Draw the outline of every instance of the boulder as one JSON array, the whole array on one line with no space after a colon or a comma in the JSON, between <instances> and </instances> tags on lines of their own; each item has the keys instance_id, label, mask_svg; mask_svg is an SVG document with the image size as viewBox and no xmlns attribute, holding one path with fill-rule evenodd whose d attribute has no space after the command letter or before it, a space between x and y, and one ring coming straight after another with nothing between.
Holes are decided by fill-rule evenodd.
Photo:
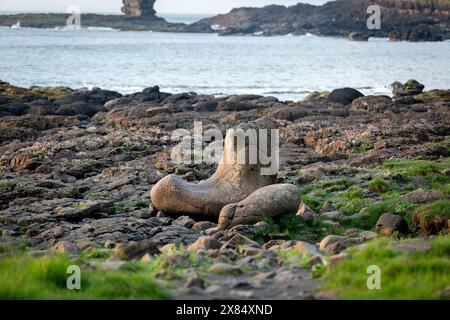
<instances>
[{"instance_id":1,"label":"boulder","mask_svg":"<svg viewBox=\"0 0 450 320\"><path fill-rule=\"evenodd\" d=\"M190 251L195 251L204 249L205 250L214 249L218 249L222 247L222 243L212 237L208 236L201 236L192 244L188 247L189 252Z\"/></svg>"},{"instance_id":2,"label":"boulder","mask_svg":"<svg viewBox=\"0 0 450 320\"><path fill-rule=\"evenodd\" d=\"M137 242L133 241L125 244L118 244L115 249L115 254L119 259L124 260L130 260L141 259L145 254L153 255L161 253L158 249L157 244L149 240L144 240Z\"/></svg>"},{"instance_id":3,"label":"boulder","mask_svg":"<svg viewBox=\"0 0 450 320\"><path fill-rule=\"evenodd\" d=\"M404 195L403 198L408 201L418 204L420 204L427 203L446 198L450 198L448 196L441 192L434 190L425 190L421 188L419 188L409 193Z\"/></svg>"},{"instance_id":4,"label":"boulder","mask_svg":"<svg viewBox=\"0 0 450 320\"><path fill-rule=\"evenodd\" d=\"M371 95L369 96L361 97L354 100L352 104L351 110L358 112L383 112L388 110L392 104L392 99L387 96L375 96Z\"/></svg>"},{"instance_id":5,"label":"boulder","mask_svg":"<svg viewBox=\"0 0 450 320\"><path fill-rule=\"evenodd\" d=\"M407 82L403 84L399 82L394 82L391 86L393 89L393 94L394 98L398 98L408 96L412 96L417 95L422 93L425 86L417 81L415 80L408 80Z\"/></svg>"},{"instance_id":6,"label":"boulder","mask_svg":"<svg viewBox=\"0 0 450 320\"><path fill-rule=\"evenodd\" d=\"M221 211L219 217L219 227L222 229L227 229L240 224L252 224L268 217L274 217L297 212L301 202L298 188L290 184L278 184L265 187L259 189L243 200L239 202L226 205Z\"/></svg>"},{"instance_id":7,"label":"boulder","mask_svg":"<svg viewBox=\"0 0 450 320\"><path fill-rule=\"evenodd\" d=\"M330 102L339 103L345 105L351 104L355 99L365 96L360 92L352 88L339 88L341 89L336 89L331 92L327 97L327 101Z\"/></svg>"},{"instance_id":8,"label":"boulder","mask_svg":"<svg viewBox=\"0 0 450 320\"><path fill-rule=\"evenodd\" d=\"M348 35L348 39L354 41L368 41L369 39L369 35L364 33L358 32L350 32Z\"/></svg>"},{"instance_id":9,"label":"boulder","mask_svg":"<svg viewBox=\"0 0 450 320\"><path fill-rule=\"evenodd\" d=\"M384 213L378 220L376 224L376 229L379 234L384 235L391 235L395 232L398 232L403 235L407 233L409 229L406 220L401 217L402 216L395 215L388 213Z\"/></svg>"},{"instance_id":10,"label":"boulder","mask_svg":"<svg viewBox=\"0 0 450 320\"><path fill-rule=\"evenodd\" d=\"M319 248L323 251L328 253L335 254L339 253L344 250L350 247L357 245L361 243L361 240L357 238L353 238L344 236L332 235L330 235L326 237L320 242Z\"/></svg>"},{"instance_id":11,"label":"boulder","mask_svg":"<svg viewBox=\"0 0 450 320\"><path fill-rule=\"evenodd\" d=\"M184 214L214 217L218 217L221 210L225 205L238 202L244 199L258 189L276 182L277 173L270 175L262 175L264 167L258 159L257 164L242 164L238 163L238 151L234 142L236 137L243 137L244 131L240 130L229 130L225 139L225 146L217 169L213 176L206 180L195 183L191 183L175 175L168 175L157 183L152 189L150 193L152 203L155 208L170 214ZM263 121L249 124L239 127L245 129L253 129L266 128L267 122ZM244 148L246 153L251 149L258 150L259 144L257 146L245 144Z\"/></svg>"}]
</instances>

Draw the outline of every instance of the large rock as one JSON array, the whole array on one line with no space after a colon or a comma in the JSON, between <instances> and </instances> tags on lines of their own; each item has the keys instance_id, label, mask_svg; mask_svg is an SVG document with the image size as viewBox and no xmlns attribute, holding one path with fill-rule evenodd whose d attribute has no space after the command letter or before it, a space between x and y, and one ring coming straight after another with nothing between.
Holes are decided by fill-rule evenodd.
<instances>
[{"instance_id":1,"label":"large rock","mask_svg":"<svg viewBox=\"0 0 450 320\"><path fill-rule=\"evenodd\" d=\"M319 248L323 251L328 253L335 254L339 253L344 250L350 247L357 245L361 243L361 240L357 238L353 238L344 236L332 235L330 235L326 237L320 242Z\"/></svg>"},{"instance_id":2,"label":"large rock","mask_svg":"<svg viewBox=\"0 0 450 320\"><path fill-rule=\"evenodd\" d=\"M120 244L116 246L115 251L115 255L122 260L131 260L138 259L142 258L145 254L154 255L160 253L160 252L157 246L154 242L147 240L137 242L133 241L125 244Z\"/></svg>"},{"instance_id":3,"label":"large rock","mask_svg":"<svg viewBox=\"0 0 450 320\"><path fill-rule=\"evenodd\" d=\"M242 137L242 131L236 130L229 130L225 139L225 145L219 165L213 176L206 180L196 183L190 183L175 175L171 175L167 176L158 182L152 189L150 194L153 205L156 209L163 211L170 214L181 214L200 215L214 217L218 217L220 211L225 205L238 202L244 199L256 190L276 182L277 174L269 175L265 175L261 174L264 167L258 159L257 164L238 164L238 150L234 143L236 137ZM243 129L256 129L263 128L267 122L263 121L259 123L253 123ZM244 148L246 152L251 148L258 150L259 146L249 146L247 143Z\"/></svg>"},{"instance_id":4,"label":"large rock","mask_svg":"<svg viewBox=\"0 0 450 320\"><path fill-rule=\"evenodd\" d=\"M259 189L243 200L237 203L233 203L226 206L221 210L219 217L219 228L225 229L242 224L252 224L261 220L267 217L273 217L297 212L301 202L298 188L290 184L275 184Z\"/></svg>"},{"instance_id":5,"label":"large rock","mask_svg":"<svg viewBox=\"0 0 450 320\"><path fill-rule=\"evenodd\" d=\"M391 235L396 232L398 232L401 234L406 234L409 229L406 220L399 216L388 213L384 213L379 219L376 224L376 229L379 234L386 235Z\"/></svg>"},{"instance_id":6,"label":"large rock","mask_svg":"<svg viewBox=\"0 0 450 320\"><path fill-rule=\"evenodd\" d=\"M336 89L331 92L327 97L327 101L332 102L339 103L345 105L350 104L356 99L364 96L362 93L355 89L351 88L343 88L339 89Z\"/></svg>"}]
</instances>

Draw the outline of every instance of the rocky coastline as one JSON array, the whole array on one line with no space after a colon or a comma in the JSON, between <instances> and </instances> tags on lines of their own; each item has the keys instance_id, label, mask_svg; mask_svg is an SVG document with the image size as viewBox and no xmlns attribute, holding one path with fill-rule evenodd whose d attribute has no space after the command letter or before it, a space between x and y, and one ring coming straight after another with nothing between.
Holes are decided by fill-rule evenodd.
<instances>
[{"instance_id":1,"label":"rocky coastline","mask_svg":"<svg viewBox=\"0 0 450 320\"><path fill-rule=\"evenodd\" d=\"M450 4L445 0L400 0L396 1L376 0L344 0L332 1L320 6L300 3L290 7L275 5L268 6L261 8L236 8L229 13L207 18L191 24L171 23L157 16L153 7L155 0L124 0L123 15L112 15L82 14L81 18L83 27L106 27L128 31L187 32L200 33L217 33L224 36L229 35L256 35L260 36L295 35L313 34L319 36L326 36L347 37L351 40L367 41L369 37L388 37L393 41L442 41L450 39ZM69 14L18 14L16 15L0 15L0 26L11 26L20 21L22 27L45 28L65 27ZM381 13L381 29L368 30L366 22L370 15L366 12L368 7L374 4L379 5Z\"/></svg>"},{"instance_id":2,"label":"rocky coastline","mask_svg":"<svg viewBox=\"0 0 450 320\"><path fill-rule=\"evenodd\" d=\"M393 84L393 96L366 96L351 88L312 93L303 101L280 101L273 97L246 95L218 97L193 93L172 94L163 92L156 86L128 95L96 88L76 90L69 88L19 87L0 81L0 256L12 259L18 255L41 257L63 254L89 269L151 275L171 298L310 299L348 297L326 280L349 267L374 245L389 251L400 259L418 259L417 251L426 257L435 253L436 246L448 245L450 197L450 89L424 91L424 85L414 80ZM176 128L191 131L195 121L202 121L204 128L217 128L223 132L236 126L261 121L271 121L280 132L280 170L275 180L258 186L270 185L240 203L222 208L224 219L237 212L241 220L223 223L215 215L202 218L160 210L158 206L173 206L170 201L156 206L149 192L171 173L179 180L194 185L211 177L218 167L210 164L175 165L169 158L174 144L169 137ZM298 189L298 198L289 201L299 210L280 206L264 211L271 204L263 200L275 192L274 187ZM448 298L448 291L437 273L434 287L425 293L437 298ZM243 208L248 204L258 203L260 207L247 212ZM220 188L213 197L221 198ZM248 213L257 219L248 221Z\"/></svg>"}]
</instances>

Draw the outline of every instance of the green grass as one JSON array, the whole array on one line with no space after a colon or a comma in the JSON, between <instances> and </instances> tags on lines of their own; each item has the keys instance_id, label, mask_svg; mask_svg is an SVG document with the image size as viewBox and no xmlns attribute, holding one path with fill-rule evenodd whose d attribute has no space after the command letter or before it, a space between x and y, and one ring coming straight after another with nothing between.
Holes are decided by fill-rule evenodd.
<instances>
[{"instance_id":1,"label":"green grass","mask_svg":"<svg viewBox=\"0 0 450 320\"><path fill-rule=\"evenodd\" d=\"M67 267L77 264L63 255L34 258L22 255L0 258L0 299L81 299L164 299L168 297L147 272L133 272L125 270L110 271L81 267L81 290L69 290L66 285L68 277Z\"/></svg>"},{"instance_id":2,"label":"green grass","mask_svg":"<svg viewBox=\"0 0 450 320\"><path fill-rule=\"evenodd\" d=\"M404 173L410 176L428 176L436 173L441 174L442 170L450 168L450 158L446 158L442 163L439 163L427 160L412 160L402 159L392 160L388 160L384 162L383 167L393 172Z\"/></svg>"},{"instance_id":3,"label":"green grass","mask_svg":"<svg viewBox=\"0 0 450 320\"><path fill-rule=\"evenodd\" d=\"M421 206L415 210L413 219L415 224L421 227L422 231L429 234L436 234L448 228L448 222L450 218L450 199L443 199L434 202L430 204L426 204Z\"/></svg>"},{"instance_id":4,"label":"green grass","mask_svg":"<svg viewBox=\"0 0 450 320\"><path fill-rule=\"evenodd\" d=\"M0 192L6 192L10 191L10 186L8 184L4 183L0 183Z\"/></svg>"},{"instance_id":5,"label":"green grass","mask_svg":"<svg viewBox=\"0 0 450 320\"><path fill-rule=\"evenodd\" d=\"M378 239L371 242L363 249L351 248L347 250L351 255L350 259L345 260L326 272L324 278L325 282L320 290L330 290L336 294L338 298L345 299L450 299L448 291L450 284L450 237L440 237L432 239L432 250L426 252L400 253L393 250L386 239ZM367 285L367 280L369 276L366 269L372 265L380 266L381 274L381 290L368 290Z\"/></svg>"},{"instance_id":6,"label":"green grass","mask_svg":"<svg viewBox=\"0 0 450 320\"><path fill-rule=\"evenodd\" d=\"M112 254L112 250L108 249L98 248L96 248L91 247L84 250L80 253L80 260L83 262L88 262L93 259L105 259L109 258Z\"/></svg>"},{"instance_id":7,"label":"green grass","mask_svg":"<svg viewBox=\"0 0 450 320\"><path fill-rule=\"evenodd\" d=\"M374 149L373 142L372 144L371 139L369 135L365 135L358 141L358 145L355 149L355 152L360 153L364 153L373 149Z\"/></svg>"},{"instance_id":8,"label":"green grass","mask_svg":"<svg viewBox=\"0 0 450 320\"><path fill-rule=\"evenodd\" d=\"M385 193L392 190L393 188L392 184L385 180L379 177L375 177L375 178L368 182L368 188L372 191L381 194L381 193Z\"/></svg>"}]
</instances>

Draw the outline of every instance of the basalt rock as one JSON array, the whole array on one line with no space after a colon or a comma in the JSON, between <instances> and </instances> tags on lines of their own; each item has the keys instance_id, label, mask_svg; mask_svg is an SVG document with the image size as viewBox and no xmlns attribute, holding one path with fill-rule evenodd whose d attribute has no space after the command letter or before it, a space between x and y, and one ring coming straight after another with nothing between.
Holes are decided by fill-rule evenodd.
<instances>
[{"instance_id":1,"label":"basalt rock","mask_svg":"<svg viewBox=\"0 0 450 320\"><path fill-rule=\"evenodd\" d=\"M277 173L269 175L263 175L264 167L261 163L259 157L256 164L239 164L238 157L238 151L244 151L248 156L248 151L255 148L259 150L260 144L254 145L246 144L238 150L238 145L235 140L244 138L244 131L251 129L270 129L274 124L270 121L261 120L247 125L242 125L236 130L229 130L226 136L224 150L216 172L209 179L202 181L197 184L188 182L175 175L171 175L167 176L158 182L151 190L151 199L153 204L156 209L172 214L180 214L199 215L213 217L218 217L220 211L225 205L238 202L244 199L256 190L276 182ZM266 140L270 147L270 134Z\"/></svg>"},{"instance_id":2,"label":"basalt rock","mask_svg":"<svg viewBox=\"0 0 450 320\"><path fill-rule=\"evenodd\" d=\"M297 212L301 202L298 188L290 184L278 184L268 186L257 190L248 197L240 202L227 205L221 210L219 218L219 226L221 229L225 229L242 224L252 224L268 217L273 217Z\"/></svg>"}]
</instances>

